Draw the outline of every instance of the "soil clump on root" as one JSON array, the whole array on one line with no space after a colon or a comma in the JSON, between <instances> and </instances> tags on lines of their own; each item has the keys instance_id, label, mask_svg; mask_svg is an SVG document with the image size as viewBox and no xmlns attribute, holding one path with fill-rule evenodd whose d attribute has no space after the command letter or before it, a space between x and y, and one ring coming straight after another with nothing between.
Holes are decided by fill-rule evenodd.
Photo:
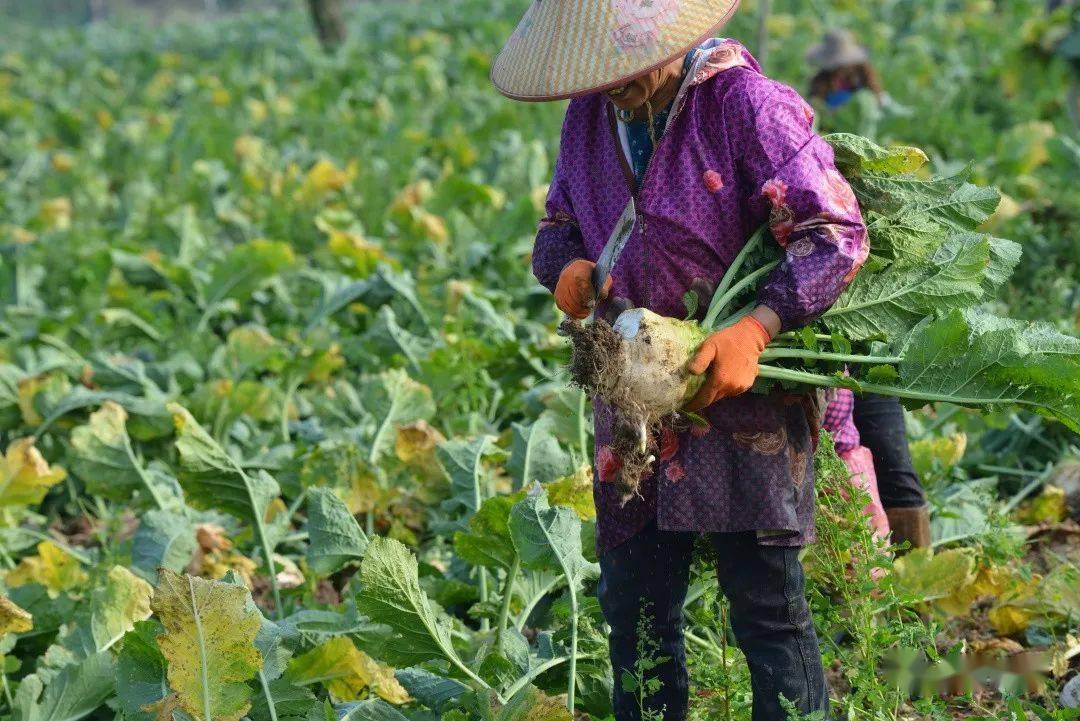
<instances>
[{"instance_id":1,"label":"soil clump on root","mask_svg":"<svg viewBox=\"0 0 1080 721\"><path fill-rule=\"evenodd\" d=\"M623 505L639 494L640 481L651 473L654 459L650 442L657 419L651 418L648 410L631 395L628 388L621 381L623 370L620 366L624 357L622 346L625 341L603 318L588 324L568 318L559 325L559 333L569 338L572 344L572 355L568 368L572 384L597 397L614 410L614 424L611 449L622 464L613 481Z\"/></svg>"}]
</instances>

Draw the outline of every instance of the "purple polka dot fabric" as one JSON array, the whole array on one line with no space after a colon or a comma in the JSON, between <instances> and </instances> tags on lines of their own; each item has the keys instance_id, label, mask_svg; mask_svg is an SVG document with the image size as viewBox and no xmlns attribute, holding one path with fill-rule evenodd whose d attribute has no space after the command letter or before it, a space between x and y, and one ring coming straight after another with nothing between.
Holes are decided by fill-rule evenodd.
<instances>
[{"instance_id":1,"label":"purple polka dot fabric","mask_svg":"<svg viewBox=\"0 0 1080 721\"><path fill-rule=\"evenodd\" d=\"M812 132L812 110L794 90L762 75L755 59L737 42L717 39L703 45L689 72L688 89L677 100L635 197L640 219L614 269L612 294L668 317L686 317L683 297L696 278L717 282L755 229L767 222L786 254L783 261L762 284L758 299L777 313L785 329L802 327L830 308L867 256L866 232L853 193L835 167L830 146ZM801 545L813 538L812 425L804 398L781 393L749 394L716 402L703 413L710 427L676 434L676 450L654 465L655 472L643 485L641 496L621 507L610 484L597 482L594 491L598 513L598 549L601 553L627 540L654 518L663 530L713 532L757 531L763 543ZM571 101L563 125L559 156L533 253L533 274L552 291L564 266L576 258L596 260L632 193L605 96L593 95ZM611 412L597 403L595 418L598 450L610 442Z\"/></svg>"}]
</instances>

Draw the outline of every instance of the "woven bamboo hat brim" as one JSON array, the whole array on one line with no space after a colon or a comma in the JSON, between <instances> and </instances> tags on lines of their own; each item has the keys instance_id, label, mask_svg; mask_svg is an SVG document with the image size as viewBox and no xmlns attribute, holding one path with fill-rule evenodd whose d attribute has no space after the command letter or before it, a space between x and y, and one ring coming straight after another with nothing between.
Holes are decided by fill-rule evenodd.
<instances>
[{"instance_id":1,"label":"woven bamboo hat brim","mask_svg":"<svg viewBox=\"0 0 1080 721\"><path fill-rule=\"evenodd\" d=\"M633 78L660 67L685 54L718 31L732 17L740 0L535 0L494 62L491 77L498 90L510 98L527 101L545 101L576 97L621 86Z\"/></svg>"}]
</instances>

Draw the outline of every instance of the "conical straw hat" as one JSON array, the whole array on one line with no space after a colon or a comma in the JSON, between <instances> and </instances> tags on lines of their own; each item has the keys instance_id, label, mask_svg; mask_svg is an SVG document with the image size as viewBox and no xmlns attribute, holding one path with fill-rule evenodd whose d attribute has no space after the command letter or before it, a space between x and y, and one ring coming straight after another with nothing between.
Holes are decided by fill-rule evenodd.
<instances>
[{"instance_id":1,"label":"conical straw hat","mask_svg":"<svg viewBox=\"0 0 1080 721\"><path fill-rule=\"evenodd\" d=\"M734 14L740 0L535 0L493 64L491 78L499 91L514 99L529 101L558 100L602 91L623 85L632 78L660 67L689 51L714 34Z\"/></svg>"}]
</instances>

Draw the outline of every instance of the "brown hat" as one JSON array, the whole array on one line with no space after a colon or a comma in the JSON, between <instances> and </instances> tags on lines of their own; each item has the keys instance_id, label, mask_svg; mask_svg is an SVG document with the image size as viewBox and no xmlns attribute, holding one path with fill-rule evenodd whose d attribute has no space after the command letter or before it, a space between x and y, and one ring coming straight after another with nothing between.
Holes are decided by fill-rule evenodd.
<instances>
[{"instance_id":1,"label":"brown hat","mask_svg":"<svg viewBox=\"0 0 1080 721\"><path fill-rule=\"evenodd\" d=\"M638 76L660 67L685 54L711 36L730 19L740 0L535 0L494 62L490 77L499 91L514 99L530 101L558 100L602 91L619 86Z\"/></svg>"},{"instance_id":2,"label":"brown hat","mask_svg":"<svg viewBox=\"0 0 1080 721\"><path fill-rule=\"evenodd\" d=\"M821 43L813 47L807 52L806 60L813 65L823 70L833 70L837 68L864 63L869 59L868 51L863 47L859 46L850 32L840 29L836 29L827 31Z\"/></svg>"}]
</instances>

